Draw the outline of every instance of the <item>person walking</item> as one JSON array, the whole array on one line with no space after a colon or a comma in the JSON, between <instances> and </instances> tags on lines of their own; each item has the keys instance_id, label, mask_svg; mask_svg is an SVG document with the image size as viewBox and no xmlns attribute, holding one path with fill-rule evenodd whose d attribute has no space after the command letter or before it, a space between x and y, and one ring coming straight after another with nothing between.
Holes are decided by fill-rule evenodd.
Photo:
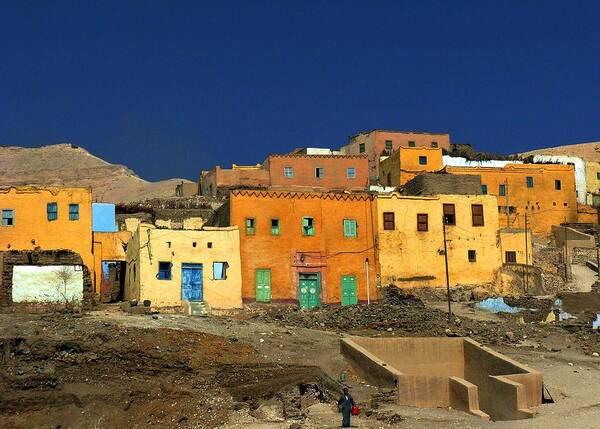
<instances>
[{"instance_id":1,"label":"person walking","mask_svg":"<svg viewBox=\"0 0 600 429\"><path fill-rule=\"evenodd\" d=\"M347 387L343 387L343 392L338 402L338 408L342 414L342 427L350 427L350 420L351 416L352 408L355 404L353 399L349 392Z\"/></svg>"}]
</instances>

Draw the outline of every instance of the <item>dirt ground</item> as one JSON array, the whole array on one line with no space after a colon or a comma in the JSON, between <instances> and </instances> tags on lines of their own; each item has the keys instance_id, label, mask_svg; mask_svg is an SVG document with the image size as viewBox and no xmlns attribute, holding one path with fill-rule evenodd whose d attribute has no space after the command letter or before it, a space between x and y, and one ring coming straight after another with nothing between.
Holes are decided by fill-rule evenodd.
<instances>
[{"instance_id":1,"label":"dirt ground","mask_svg":"<svg viewBox=\"0 0 600 429\"><path fill-rule=\"evenodd\" d=\"M339 428L340 418L334 403L344 377L363 412L352 424L366 428L395 427L458 428L501 427L598 428L600 420L600 357L600 332L591 330L588 322L598 303L591 295L571 294L562 299L579 318L561 322L544 323L554 300L527 298L509 303L528 309L525 314L505 316L479 312L467 303L454 303L454 315L449 322L443 306L431 306L409 297L396 296L391 300L370 306L328 307L303 312L292 306L256 305L226 315L197 318L176 314L132 315L122 312L117 305L105 305L83 314L39 313L0 314L0 345L2 352L0 372L0 428L128 428L132 427L229 428ZM419 409L394 405L389 392L360 379L339 352L339 339L347 334L375 336L468 336L543 372L545 384L556 402L539 407L535 419L509 422L483 422L465 413L443 409Z\"/></svg>"}]
</instances>

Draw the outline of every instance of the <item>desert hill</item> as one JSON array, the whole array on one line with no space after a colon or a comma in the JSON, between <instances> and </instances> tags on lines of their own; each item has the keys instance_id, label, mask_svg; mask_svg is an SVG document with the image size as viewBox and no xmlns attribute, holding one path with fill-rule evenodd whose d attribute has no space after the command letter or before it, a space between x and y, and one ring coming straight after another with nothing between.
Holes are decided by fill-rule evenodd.
<instances>
[{"instance_id":1,"label":"desert hill","mask_svg":"<svg viewBox=\"0 0 600 429\"><path fill-rule=\"evenodd\" d=\"M518 154L521 156L540 155L552 155L575 156L591 162L600 162L600 141L596 142L593 142L569 145L538 149Z\"/></svg>"},{"instance_id":2,"label":"desert hill","mask_svg":"<svg viewBox=\"0 0 600 429\"><path fill-rule=\"evenodd\" d=\"M117 202L139 201L151 198L160 198L174 195L176 184L190 181L183 179L171 179L155 182L150 182L141 178L125 166L109 163L91 154L83 148L69 144L58 144L32 148L8 146L0 147L0 186L25 185L88 186L92 188L94 201L103 202Z\"/></svg>"}]
</instances>

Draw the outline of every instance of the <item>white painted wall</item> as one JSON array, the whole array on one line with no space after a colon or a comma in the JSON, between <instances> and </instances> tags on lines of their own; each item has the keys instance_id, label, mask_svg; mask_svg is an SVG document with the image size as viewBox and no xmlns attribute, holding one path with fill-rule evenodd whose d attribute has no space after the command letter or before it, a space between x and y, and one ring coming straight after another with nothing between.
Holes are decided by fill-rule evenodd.
<instances>
[{"instance_id":1,"label":"white painted wall","mask_svg":"<svg viewBox=\"0 0 600 429\"><path fill-rule=\"evenodd\" d=\"M586 204L587 186L585 166L585 161L578 157L574 157L554 155L534 155L533 160L534 163L546 163L561 164L565 165L572 164L574 165L577 196L577 201L582 204Z\"/></svg>"},{"instance_id":2,"label":"white painted wall","mask_svg":"<svg viewBox=\"0 0 600 429\"><path fill-rule=\"evenodd\" d=\"M81 266L22 266L16 265L13 267L12 288L12 294L13 302L65 302L65 296L68 301L82 302L83 297L83 272ZM64 282L59 278L57 273L62 270L66 270L70 275L65 287Z\"/></svg>"},{"instance_id":3,"label":"white painted wall","mask_svg":"<svg viewBox=\"0 0 600 429\"><path fill-rule=\"evenodd\" d=\"M342 153L340 151L332 150L328 148L317 148L307 147L306 150L306 154L309 155L338 155Z\"/></svg>"},{"instance_id":4,"label":"white painted wall","mask_svg":"<svg viewBox=\"0 0 600 429\"><path fill-rule=\"evenodd\" d=\"M443 158L443 166L470 167L490 167L501 168L509 164L522 164L522 161L502 160L489 160L485 161L469 160L463 157L455 157L444 155Z\"/></svg>"}]
</instances>

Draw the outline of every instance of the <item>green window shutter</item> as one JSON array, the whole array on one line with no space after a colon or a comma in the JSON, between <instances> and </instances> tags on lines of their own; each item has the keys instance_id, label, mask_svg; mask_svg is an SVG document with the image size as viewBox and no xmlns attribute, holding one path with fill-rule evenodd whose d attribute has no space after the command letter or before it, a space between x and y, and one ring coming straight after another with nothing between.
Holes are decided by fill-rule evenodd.
<instances>
[{"instance_id":1,"label":"green window shutter","mask_svg":"<svg viewBox=\"0 0 600 429\"><path fill-rule=\"evenodd\" d=\"M355 220L352 220L351 223L351 236L353 237L357 237L357 224Z\"/></svg>"},{"instance_id":2,"label":"green window shutter","mask_svg":"<svg viewBox=\"0 0 600 429\"><path fill-rule=\"evenodd\" d=\"M356 237L357 235L357 228L356 221L352 219L345 219L343 224L344 226L344 236L347 237Z\"/></svg>"}]
</instances>

